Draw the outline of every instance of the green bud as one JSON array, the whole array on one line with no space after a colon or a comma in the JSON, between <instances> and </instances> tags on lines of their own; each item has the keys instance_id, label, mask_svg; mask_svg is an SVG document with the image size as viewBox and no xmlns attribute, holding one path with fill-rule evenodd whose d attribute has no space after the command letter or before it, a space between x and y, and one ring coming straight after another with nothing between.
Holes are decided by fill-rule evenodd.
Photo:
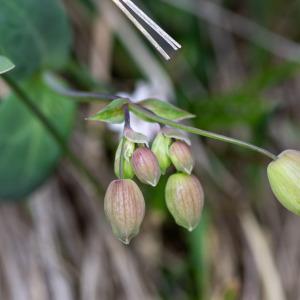
<instances>
[{"instance_id":1,"label":"green bud","mask_svg":"<svg viewBox=\"0 0 300 300\"><path fill-rule=\"evenodd\" d=\"M115 157L114 165L114 169L115 173L118 178L121 178L120 169L120 164L122 145L123 141L124 141L124 145L123 158L122 156L123 162L123 178L128 179L130 179L134 177L134 172L131 165L130 161L135 148L135 144L125 138L122 138L120 142L117 149Z\"/></svg>"},{"instance_id":2,"label":"green bud","mask_svg":"<svg viewBox=\"0 0 300 300\"><path fill-rule=\"evenodd\" d=\"M140 226L143 220L145 212L145 204L144 200L143 195L139 188L135 182L129 179L119 179L111 182L106 192L104 200L104 207L105 213L107 217L110 222L114 235L125 244L129 244L131 239L138 234Z\"/></svg>"},{"instance_id":3,"label":"green bud","mask_svg":"<svg viewBox=\"0 0 300 300\"><path fill-rule=\"evenodd\" d=\"M170 146L169 151L169 156L172 162L177 170L188 174L191 174L192 171L194 166L194 162L191 151L190 147L184 142L182 141L176 141Z\"/></svg>"},{"instance_id":4,"label":"green bud","mask_svg":"<svg viewBox=\"0 0 300 300\"><path fill-rule=\"evenodd\" d=\"M132 156L131 163L135 174L141 182L148 184L152 186L156 186L160 178L161 172L160 170L158 161L156 157L153 152L149 149L145 147L140 147L135 150Z\"/></svg>"},{"instance_id":5,"label":"green bud","mask_svg":"<svg viewBox=\"0 0 300 300\"><path fill-rule=\"evenodd\" d=\"M300 152L295 150L286 150L279 155L277 159L269 164L268 169L268 176L271 187L273 192L282 205L295 214L300 215Z\"/></svg>"},{"instance_id":6,"label":"green bud","mask_svg":"<svg viewBox=\"0 0 300 300\"><path fill-rule=\"evenodd\" d=\"M151 149L157 158L162 174L165 174L168 167L171 165L171 161L168 154L170 143L171 145L171 138L164 136L160 131L156 136L152 144L152 145Z\"/></svg>"},{"instance_id":7,"label":"green bud","mask_svg":"<svg viewBox=\"0 0 300 300\"><path fill-rule=\"evenodd\" d=\"M167 182L165 193L166 202L168 209L173 216L177 224L191 231L197 226L200 220L201 215L204 202L204 193L201 185L198 179L194 176L180 173L177 173L170 176Z\"/></svg>"}]
</instances>

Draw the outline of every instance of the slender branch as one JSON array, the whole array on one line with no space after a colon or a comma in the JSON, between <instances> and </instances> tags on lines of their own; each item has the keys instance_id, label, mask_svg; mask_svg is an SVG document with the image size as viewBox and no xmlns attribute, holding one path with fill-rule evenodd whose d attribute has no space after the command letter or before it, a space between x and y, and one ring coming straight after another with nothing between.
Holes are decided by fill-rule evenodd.
<instances>
[{"instance_id":1,"label":"slender branch","mask_svg":"<svg viewBox=\"0 0 300 300\"><path fill-rule=\"evenodd\" d=\"M63 152L72 163L77 169L77 170L81 172L94 188L98 195L102 195L102 191L99 184L97 179L88 169L85 165L75 153L69 148L64 139L59 132L40 109L36 106L34 102L18 84L11 77L7 75L3 75L3 78L10 88L15 92L19 99L33 114L41 123L52 137Z\"/></svg>"},{"instance_id":2,"label":"slender branch","mask_svg":"<svg viewBox=\"0 0 300 300\"><path fill-rule=\"evenodd\" d=\"M124 108L124 120L125 120L123 132L122 139L121 150L119 162L119 174L121 179L124 179L124 159L123 161L124 154L125 148L124 150L125 140L125 132L126 128L130 128L130 117L128 105L125 105Z\"/></svg>"},{"instance_id":3,"label":"slender branch","mask_svg":"<svg viewBox=\"0 0 300 300\"><path fill-rule=\"evenodd\" d=\"M79 91L66 88L60 84L57 80L51 76L45 76L45 83L51 88L58 93L62 95L71 97L80 98L89 98L93 100L91 101L108 100L113 100L123 98L122 96L108 94L106 93L93 92L83 91Z\"/></svg>"},{"instance_id":4,"label":"slender branch","mask_svg":"<svg viewBox=\"0 0 300 300\"><path fill-rule=\"evenodd\" d=\"M125 105L124 108L124 118L125 122L124 127L130 128L130 118L128 105Z\"/></svg>"},{"instance_id":5,"label":"slender branch","mask_svg":"<svg viewBox=\"0 0 300 300\"><path fill-rule=\"evenodd\" d=\"M160 117L148 110L137 104L130 103L129 106L130 110L138 115L143 115L149 119L153 121L183 130L187 132L195 134L209 138L225 142L233 144L255 151L260 153L268 157L273 160L277 160L277 156L270 152L266 150L251 144L232 138L204 130L185 125L177 123L173 121Z\"/></svg>"},{"instance_id":6,"label":"slender branch","mask_svg":"<svg viewBox=\"0 0 300 300\"><path fill-rule=\"evenodd\" d=\"M125 127L124 125L123 135L121 141L122 145L121 143L121 149L119 161L119 173L120 179L124 179L124 159L123 161L124 154L124 150L125 138L124 133Z\"/></svg>"}]
</instances>

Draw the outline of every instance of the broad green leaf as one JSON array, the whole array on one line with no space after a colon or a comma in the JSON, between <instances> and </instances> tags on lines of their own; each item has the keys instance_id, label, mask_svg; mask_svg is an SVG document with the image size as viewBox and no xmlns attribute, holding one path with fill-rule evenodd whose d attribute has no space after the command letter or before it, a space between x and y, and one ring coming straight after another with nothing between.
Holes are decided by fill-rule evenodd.
<instances>
[{"instance_id":1,"label":"broad green leaf","mask_svg":"<svg viewBox=\"0 0 300 300\"><path fill-rule=\"evenodd\" d=\"M13 93L1 101L0 110L0 199L18 199L27 195L44 182L54 169L61 153L60 149L44 127L19 99ZM75 109L74 103L69 99L54 92L44 85L41 79L37 79L29 81L23 85L23 89L28 93L34 102L43 112L55 126L60 133L67 139L73 124Z\"/></svg>"},{"instance_id":2,"label":"broad green leaf","mask_svg":"<svg viewBox=\"0 0 300 300\"><path fill-rule=\"evenodd\" d=\"M71 43L71 37L69 24L61 1L57 0L45 0L41 1L31 0L0 0L0 53L10 58L16 64L16 68L11 74L18 78L23 78L27 77L37 70L44 68L56 69L64 65L67 59Z\"/></svg>"},{"instance_id":3,"label":"broad green leaf","mask_svg":"<svg viewBox=\"0 0 300 300\"><path fill-rule=\"evenodd\" d=\"M124 113L123 109L124 105L128 103L128 99L115 99L101 110L94 115L88 118L88 120L105 122L112 123L117 124L115 123L120 123L124 122Z\"/></svg>"},{"instance_id":4,"label":"broad green leaf","mask_svg":"<svg viewBox=\"0 0 300 300\"><path fill-rule=\"evenodd\" d=\"M0 74L6 73L7 72L13 69L15 66L8 58L4 56L0 56Z\"/></svg>"},{"instance_id":5,"label":"broad green leaf","mask_svg":"<svg viewBox=\"0 0 300 300\"><path fill-rule=\"evenodd\" d=\"M179 108L167 102L155 99L146 99L138 103L145 108L146 108L154 113L159 116L169 120L178 121L194 117L194 115Z\"/></svg>"}]
</instances>

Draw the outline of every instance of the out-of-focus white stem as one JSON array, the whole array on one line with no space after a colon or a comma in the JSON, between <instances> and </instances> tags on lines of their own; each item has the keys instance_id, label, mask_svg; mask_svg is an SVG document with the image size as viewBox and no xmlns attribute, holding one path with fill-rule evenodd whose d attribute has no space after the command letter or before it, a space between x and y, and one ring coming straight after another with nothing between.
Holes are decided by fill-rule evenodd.
<instances>
[{"instance_id":1,"label":"out-of-focus white stem","mask_svg":"<svg viewBox=\"0 0 300 300\"><path fill-rule=\"evenodd\" d=\"M122 11L149 41L160 53L166 60L171 59L169 55L155 39L144 27L125 5L126 5L140 18L151 28L167 43L176 51L182 46L177 42L158 25L140 9L130 0L112 0Z\"/></svg>"},{"instance_id":2,"label":"out-of-focus white stem","mask_svg":"<svg viewBox=\"0 0 300 300\"><path fill-rule=\"evenodd\" d=\"M139 8L130 0L121 0L130 7L140 18L144 21L155 31L175 50L181 48L181 45L176 41L167 33L157 24Z\"/></svg>"}]
</instances>

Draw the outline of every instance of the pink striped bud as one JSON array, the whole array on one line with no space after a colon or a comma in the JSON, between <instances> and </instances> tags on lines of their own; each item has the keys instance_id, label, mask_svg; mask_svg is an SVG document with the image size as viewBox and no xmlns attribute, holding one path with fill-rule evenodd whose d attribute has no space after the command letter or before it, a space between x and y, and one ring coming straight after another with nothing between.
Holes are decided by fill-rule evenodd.
<instances>
[{"instance_id":1,"label":"pink striped bud","mask_svg":"<svg viewBox=\"0 0 300 300\"><path fill-rule=\"evenodd\" d=\"M184 142L182 141L176 141L170 146L169 151L169 156L172 162L177 170L188 174L191 174L192 171L194 166L194 162L191 151L190 147Z\"/></svg>"},{"instance_id":2,"label":"pink striped bud","mask_svg":"<svg viewBox=\"0 0 300 300\"><path fill-rule=\"evenodd\" d=\"M106 192L104 202L104 207L105 213L107 217L110 222L114 235L125 244L129 244L131 239L138 234L140 226L143 220L145 211L145 204L143 195L141 191L135 182L129 179L119 179L111 182Z\"/></svg>"},{"instance_id":3,"label":"pink striped bud","mask_svg":"<svg viewBox=\"0 0 300 300\"><path fill-rule=\"evenodd\" d=\"M198 179L194 176L189 175L180 173L177 173L170 176L167 183L165 193L166 202L168 209L173 216L177 224L191 231L197 226L200 220L201 215L204 202L204 193L201 185Z\"/></svg>"},{"instance_id":4,"label":"pink striped bud","mask_svg":"<svg viewBox=\"0 0 300 300\"><path fill-rule=\"evenodd\" d=\"M148 184L152 186L156 186L160 178L161 174L161 173L158 161L156 157L153 152L149 149L145 147L140 147L135 150L132 156L131 163L135 174L141 182Z\"/></svg>"}]
</instances>

